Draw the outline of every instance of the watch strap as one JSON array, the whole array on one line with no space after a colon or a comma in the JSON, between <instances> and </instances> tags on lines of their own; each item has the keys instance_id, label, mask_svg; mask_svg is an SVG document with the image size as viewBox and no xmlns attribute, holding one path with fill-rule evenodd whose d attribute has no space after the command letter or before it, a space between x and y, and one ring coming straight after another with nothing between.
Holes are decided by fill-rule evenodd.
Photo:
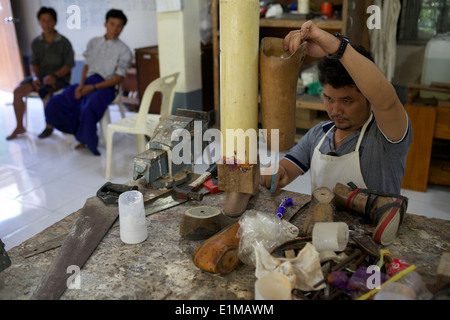
<instances>
[{"instance_id":1,"label":"watch strap","mask_svg":"<svg viewBox=\"0 0 450 320\"><path fill-rule=\"evenodd\" d=\"M335 33L334 36L341 40L340 45L336 53L332 54L334 55L329 54L326 56L328 59L337 60L341 59L349 42L349 39L346 37L338 33Z\"/></svg>"}]
</instances>

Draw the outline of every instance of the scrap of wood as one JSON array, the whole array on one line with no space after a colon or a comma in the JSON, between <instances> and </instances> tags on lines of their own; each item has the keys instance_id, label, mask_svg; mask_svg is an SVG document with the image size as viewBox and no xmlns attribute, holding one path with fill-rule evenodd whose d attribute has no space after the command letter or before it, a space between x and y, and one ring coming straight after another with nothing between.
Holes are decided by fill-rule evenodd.
<instances>
[{"instance_id":1,"label":"scrap of wood","mask_svg":"<svg viewBox=\"0 0 450 320\"><path fill-rule=\"evenodd\" d=\"M437 82L433 81L430 85L433 87L438 87L450 89L450 83L441 82Z\"/></svg>"}]
</instances>

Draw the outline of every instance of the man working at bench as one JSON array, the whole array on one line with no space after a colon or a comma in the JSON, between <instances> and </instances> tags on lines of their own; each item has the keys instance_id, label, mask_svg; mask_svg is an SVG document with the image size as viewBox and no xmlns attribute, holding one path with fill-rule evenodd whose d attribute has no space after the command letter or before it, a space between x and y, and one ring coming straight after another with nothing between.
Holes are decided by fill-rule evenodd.
<instances>
[{"instance_id":1,"label":"man working at bench","mask_svg":"<svg viewBox=\"0 0 450 320\"><path fill-rule=\"evenodd\" d=\"M275 183L276 189L284 187L309 170L311 175L311 191L324 186L332 191L337 183L347 184L352 181L358 188L374 190L399 195L408 151L412 138L412 130L408 116L393 87L373 61L365 48L351 46L346 38L339 34L333 35L317 27L311 20L302 25L301 30L290 32L285 38L284 49L294 52L303 41L307 41L307 53L314 57L323 57L319 64L319 80L323 87L323 102L331 122L323 122L310 129L279 163ZM401 220L400 213L386 217L375 217L373 223L382 222L390 227L379 231L386 233L378 236L383 244L383 236L392 240L392 233L396 233ZM271 169L262 170L260 184L269 188L272 182Z\"/></svg>"}]
</instances>

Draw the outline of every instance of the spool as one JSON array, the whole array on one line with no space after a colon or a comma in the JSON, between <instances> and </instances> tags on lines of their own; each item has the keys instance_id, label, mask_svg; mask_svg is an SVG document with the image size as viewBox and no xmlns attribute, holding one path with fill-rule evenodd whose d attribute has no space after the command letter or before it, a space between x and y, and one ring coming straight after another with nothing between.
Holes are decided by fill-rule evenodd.
<instances>
[{"instance_id":1,"label":"spool","mask_svg":"<svg viewBox=\"0 0 450 320\"><path fill-rule=\"evenodd\" d=\"M331 19L333 15L333 4L326 2L325 2L321 4L321 14L326 15L327 15L328 19Z\"/></svg>"},{"instance_id":2,"label":"spool","mask_svg":"<svg viewBox=\"0 0 450 320\"><path fill-rule=\"evenodd\" d=\"M299 14L309 14L310 10L310 5L309 0L299 0L297 3L297 9Z\"/></svg>"}]
</instances>

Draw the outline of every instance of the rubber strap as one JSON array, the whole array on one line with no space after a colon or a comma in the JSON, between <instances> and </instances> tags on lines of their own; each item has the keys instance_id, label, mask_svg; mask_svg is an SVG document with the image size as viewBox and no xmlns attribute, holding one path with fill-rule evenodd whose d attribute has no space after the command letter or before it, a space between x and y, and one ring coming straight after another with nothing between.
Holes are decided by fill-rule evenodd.
<instances>
[{"instance_id":1,"label":"rubber strap","mask_svg":"<svg viewBox=\"0 0 450 320\"><path fill-rule=\"evenodd\" d=\"M356 188L348 198L347 201L347 209L350 213L351 212L350 205L352 199L356 194L356 193L360 192L358 191L362 189L358 188L357 189Z\"/></svg>"}]
</instances>

